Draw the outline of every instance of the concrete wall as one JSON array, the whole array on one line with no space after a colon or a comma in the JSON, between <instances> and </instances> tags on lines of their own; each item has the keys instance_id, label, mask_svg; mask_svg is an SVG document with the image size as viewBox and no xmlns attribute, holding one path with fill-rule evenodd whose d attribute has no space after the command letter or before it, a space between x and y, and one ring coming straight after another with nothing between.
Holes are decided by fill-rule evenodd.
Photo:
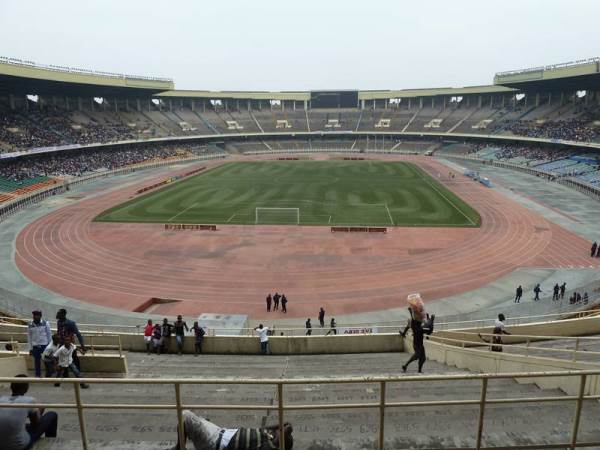
<instances>
[{"instance_id":1,"label":"concrete wall","mask_svg":"<svg viewBox=\"0 0 600 450\"><path fill-rule=\"evenodd\" d=\"M326 354L347 353L392 352L403 351L403 338L398 334L375 334L371 335L345 335L284 337L278 336L270 336L270 346L272 354ZM259 337L237 336L206 336L203 343L203 352L211 354L260 354L260 349ZM25 327L20 325L6 324L0 324L0 341L15 340L19 342L26 342ZM121 333L119 335L123 350L134 351L145 351L146 347L142 335L138 334ZM106 345L115 346L119 344L119 338L114 335L104 335L83 333L88 347L92 344L100 346ZM194 337L186 336L184 343L184 353L194 353ZM170 353L176 351L175 337L171 337L169 348Z\"/></svg>"},{"instance_id":2,"label":"concrete wall","mask_svg":"<svg viewBox=\"0 0 600 450\"><path fill-rule=\"evenodd\" d=\"M427 341L425 345L428 358L447 365L476 372L485 373L547 372L582 370L600 370L600 363L574 362L569 360L511 354L463 348ZM580 378L576 376L561 376L563 377L518 379L518 383L533 383L544 389L560 389L570 395L578 395ZM600 394L600 377L595 375L588 377L586 384L586 394L596 395Z\"/></svg>"},{"instance_id":3,"label":"concrete wall","mask_svg":"<svg viewBox=\"0 0 600 450\"><path fill-rule=\"evenodd\" d=\"M0 377L13 377L18 374L22 374L27 373L27 367L26 360L24 356L15 356L11 353L0 353Z\"/></svg>"}]
</instances>

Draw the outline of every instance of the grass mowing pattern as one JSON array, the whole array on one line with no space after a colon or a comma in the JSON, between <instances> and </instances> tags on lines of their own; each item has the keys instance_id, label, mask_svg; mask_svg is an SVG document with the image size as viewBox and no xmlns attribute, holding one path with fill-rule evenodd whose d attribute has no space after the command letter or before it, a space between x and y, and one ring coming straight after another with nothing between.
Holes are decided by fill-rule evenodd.
<instances>
[{"instance_id":1,"label":"grass mowing pattern","mask_svg":"<svg viewBox=\"0 0 600 450\"><path fill-rule=\"evenodd\" d=\"M403 162L363 161L259 161L229 163L118 205L100 214L95 220L109 222L196 223L229 224L255 224L255 207L274 208L300 208L300 225L432 226L461 227L475 227L480 225L480 216L475 210L414 164ZM260 214L260 224L296 224L296 216L283 209L279 215L276 211Z\"/></svg>"}]
</instances>

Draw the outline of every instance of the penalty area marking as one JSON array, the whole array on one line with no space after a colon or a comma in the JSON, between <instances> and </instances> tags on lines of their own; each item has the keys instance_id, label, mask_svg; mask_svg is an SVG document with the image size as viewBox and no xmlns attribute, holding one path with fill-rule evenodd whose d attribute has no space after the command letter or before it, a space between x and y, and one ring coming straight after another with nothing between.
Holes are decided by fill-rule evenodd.
<instances>
[{"instance_id":1,"label":"penalty area marking","mask_svg":"<svg viewBox=\"0 0 600 450\"><path fill-rule=\"evenodd\" d=\"M192 205L186 208L180 212L171 217L168 221L169 222L170 222L177 217L190 209L197 205L197 203L193 203Z\"/></svg>"}]
</instances>

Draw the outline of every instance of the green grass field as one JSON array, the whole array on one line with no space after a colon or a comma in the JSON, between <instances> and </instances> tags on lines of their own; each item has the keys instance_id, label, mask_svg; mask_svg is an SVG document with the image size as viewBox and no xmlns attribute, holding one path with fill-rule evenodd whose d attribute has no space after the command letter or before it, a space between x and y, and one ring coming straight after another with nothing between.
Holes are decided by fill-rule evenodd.
<instances>
[{"instance_id":1,"label":"green grass field","mask_svg":"<svg viewBox=\"0 0 600 450\"><path fill-rule=\"evenodd\" d=\"M229 163L141 196L107 210L97 217L96 221L117 222L244 224L355 225L384 226L420 226L475 227L480 225L480 217L475 210L414 164L402 162L362 161L266 161Z\"/></svg>"}]
</instances>

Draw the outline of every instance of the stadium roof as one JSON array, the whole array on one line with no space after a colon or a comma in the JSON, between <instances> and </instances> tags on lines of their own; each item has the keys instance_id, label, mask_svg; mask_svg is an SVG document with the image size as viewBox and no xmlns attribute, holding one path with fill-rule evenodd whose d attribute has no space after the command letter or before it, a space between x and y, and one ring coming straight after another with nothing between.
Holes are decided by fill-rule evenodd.
<instances>
[{"instance_id":1,"label":"stadium roof","mask_svg":"<svg viewBox=\"0 0 600 450\"><path fill-rule=\"evenodd\" d=\"M494 78L494 84L525 90L600 90L600 58L592 58L587 60L577 61L542 67L538 67L497 73Z\"/></svg>"},{"instance_id":2,"label":"stadium roof","mask_svg":"<svg viewBox=\"0 0 600 450\"><path fill-rule=\"evenodd\" d=\"M173 81L169 79L127 75L55 66L43 66L30 62L0 57L0 91L13 94L80 95L92 95L99 96L145 94L150 94L174 88Z\"/></svg>"}]
</instances>

